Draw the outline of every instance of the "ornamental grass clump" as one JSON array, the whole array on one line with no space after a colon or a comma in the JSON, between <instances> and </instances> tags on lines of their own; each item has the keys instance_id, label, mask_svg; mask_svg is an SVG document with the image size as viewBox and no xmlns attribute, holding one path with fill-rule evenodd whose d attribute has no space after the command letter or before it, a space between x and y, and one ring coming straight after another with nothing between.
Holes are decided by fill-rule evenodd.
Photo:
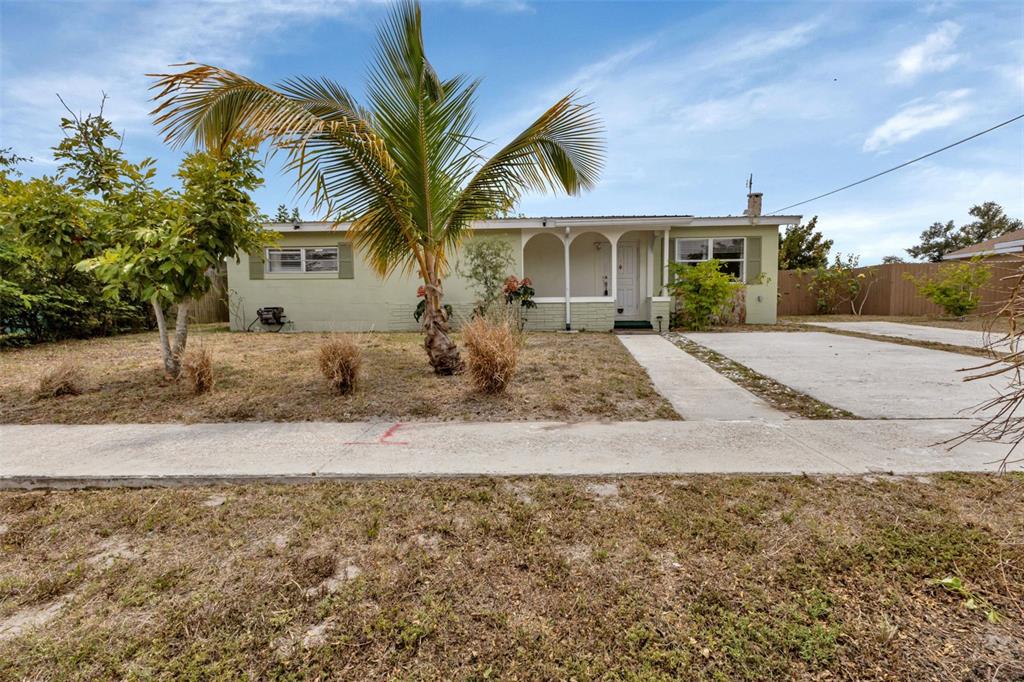
<instances>
[{"instance_id":1,"label":"ornamental grass clump","mask_svg":"<svg viewBox=\"0 0 1024 682\"><path fill-rule=\"evenodd\" d=\"M468 372L474 388L483 393L496 394L505 391L514 377L523 344L523 336L515 319L509 313L475 317L463 326L462 333L468 356Z\"/></svg>"},{"instance_id":2,"label":"ornamental grass clump","mask_svg":"<svg viewBox=\"0 0 1024 682\"><path fill-rule=\"evenodd\" d=\"M362 354L360 348L350 336L342 335L333 338L322 345L319 350L319 367L328 384L332 391L340 395L345 395L350 393L355 389L362 362Z\"/></svg>"},{"instance_id":3,"label":"ornamental grass clump","mask_svg":"<svg viewBox=\"0 0 1024 682\"><path fill-rule=\"evenodd\" d=\"M182 369L191 386L194 395L201 395L210 391L214 384L214 377L212 359L212 353L208 348L203 347L187 352L182 362Z\"/></svg>"},{"instance_id":4,"label":"ornamental grass clump","mask_svg":"<svg viewBox=\"0 0 1024 682\"><path fill-rule=\"evenodd\" d=\"M69 361L65 361L47 369L40 378L36 393L36 399L43 399L79 395L84 391L84 374L79 366Z\"/></svg>"}]
</instances>

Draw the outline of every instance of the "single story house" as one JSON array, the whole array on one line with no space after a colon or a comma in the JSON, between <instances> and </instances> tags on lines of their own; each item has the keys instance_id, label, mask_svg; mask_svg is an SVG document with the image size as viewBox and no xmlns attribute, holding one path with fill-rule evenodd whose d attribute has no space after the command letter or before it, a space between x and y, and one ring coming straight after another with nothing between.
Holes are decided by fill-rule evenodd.
<instances>
[{"instance_id":1,"label":"single story house","mask_svg":"<svg viewBox=\"0 0 1024 682\"><path fill-rule=\"evenodd\" d=\"M741 216L700 217L689 215L639 216L590 216L492 219L474 224L471 239L483 236L508 241L514 255L508 274L532 279L537 307L527 312L527 329L608 331L618 326L668 329L671 300L665 288L671 262L695 263L713 257L746 285L746 323L767 324L776 322L778 233L781 226L799 223L801 216L760 215L761 194L750 194L746 213ZM398 273L382 280L354 250L346 238L347 224L302 222L265 225L280 235L276 246L228 262L231 330L279 328L259 321L258 308L282 307L287 321L284 328L296 331L410 331L419 329L414 317L419 279ZM444 283L445 301L454 307L456 321L469 314L475 301L470 282L459 275L459 253L450 255L451 273Z\"/></svg>"},{"instance_id":2,"label":"single story house","mask_svg":"<svg viewBox=\"0 0 1024 682\"><path fill-rule=\"evenodd\" d=\"M1010 254L1024 254L1024 230L1014 230L997 237L968 246L944 255L943 260L959 260Z\"/></svg>"}]
</instances>

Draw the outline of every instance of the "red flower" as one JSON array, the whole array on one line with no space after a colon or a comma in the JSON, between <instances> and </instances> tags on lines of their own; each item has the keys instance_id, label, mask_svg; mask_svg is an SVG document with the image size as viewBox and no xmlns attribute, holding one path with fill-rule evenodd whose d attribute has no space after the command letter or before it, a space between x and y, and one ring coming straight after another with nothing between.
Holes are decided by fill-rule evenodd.
<instances>
[{"instance_id":1,"label":"red flower","mask_svg":"<svg viewBox=\"0 0 1024 682\"><path fill-rule=\"evenodd\" d=\"M425 291L425 287L424 285L420 285L417 290L417 297L420 298L425 298L426 293Z\"/></svg>"},{"instance_id":2,"label":"red flower","mask_svg":"<svg viewBox=\"0 0 1024 682\"><path fill-rule=\"evenodd\" d=\"M520 284L521 286L530 287L532 286L532 281L529 277L525 277L521 280Z\"/></svg>"},{"instance_id":3,"label":"red flower","mask_svg":"<svg viewBox=\"0 0 1024 682\"><path fill-rule=\"evenodd\" d=\"M504 293L508 294L513 292L519 288L520 284L518 279L513 275L508 276L504 282Z\"/></svg>"}]
</instances>

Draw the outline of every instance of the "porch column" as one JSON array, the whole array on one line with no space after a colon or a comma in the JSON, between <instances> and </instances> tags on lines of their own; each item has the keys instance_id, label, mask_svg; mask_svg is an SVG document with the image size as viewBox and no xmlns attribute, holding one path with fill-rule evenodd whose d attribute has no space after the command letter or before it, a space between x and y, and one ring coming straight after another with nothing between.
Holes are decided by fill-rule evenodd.
<instances>
[{"instance_id":1,"label":"porch column","mask_svg":"<svg viewBox=\"0 0 1024 682\"><path fill-rule=\"evenodd\" d=\"M565 235L563 239L564 249L564 265L565 287L564 297L565 299L565 326L566 330L571 330L571 313L570 308L571 288L570 283L571 279L570 260L570 249L571 241L568 226L565 229Z\"/></svg>"},{"instance_id":2,"label":"porch column","mask_svg":"<svg viewBox=\"0 0 1024 682\"><path fill-rule=\"evenodd\" d=\"M613 240L609 238L611 253L611 276L610 293L616 303L615 307L617 311L617 270L618 266L617 261L617 239Z\"/></svg>"},{"instance_id":3,"label":"porch column","mask_svg":"<svg viewBox=\"0 0 1024 682\"><path fill-rule=\"evenodd\" d=\"M653 251L654 236L652 232L647 242L647 246L646 273L647 277L646 288L646 295L650 297L654 296L653 281L654 276Z\"/></svg>"},{"instance_id":4,"label":"porch column","mask_svg":"<svg viewBox=\"0 0 1024 682\"><path fill-rule=\"evenodd\" d=\"M670 228L665 228L663 235L663 271L661 293L662 296L667 295L667 286L669 279L669 268Z\"/></svg>"}]
</instances>

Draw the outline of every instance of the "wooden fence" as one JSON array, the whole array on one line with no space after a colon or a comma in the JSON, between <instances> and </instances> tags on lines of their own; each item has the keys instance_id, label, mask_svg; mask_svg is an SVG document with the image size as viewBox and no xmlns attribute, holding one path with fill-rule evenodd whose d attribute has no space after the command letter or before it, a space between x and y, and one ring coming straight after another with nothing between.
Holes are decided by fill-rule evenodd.
<instances>
[{"instance_id":1,"label":"wooden fence","mask_svg":"<svg viewBox=\"0 0 1024 682\"><path fill-rule=\"evenodd\" d=\"M193 303L190 313L191 321L199 324L208 323L229 322L228 291L226 271L221 270L212 275L213 284L209 291L201 298Z\"/></svg>"},{"instance_id":2,"label":"wooden fence","mask_svg":"<svg viewBox=\"0 0 1024 682\"><path fill-rule=\"evenodd\" d=\"M919 295L913 283L905 279L907 275L918 277L934 275L945 263L904 263L861 267L856 272L865 274L864 287L866 292L857 301L858 308L863 302L862 315L905 316L942 315L942 309ZM778 316L817 314L816 300L808 285L814 275L811 271L779 271ZM981 300L978 313L995 313L1005 302L1014 282L1011 276L1020 272L1023 262L1019 259L990 259L973 266L991 269L992 274L987 284L980 290ZM847 314L852 312L848 306L835 312Z\"/></svg>"}]
</instances>

